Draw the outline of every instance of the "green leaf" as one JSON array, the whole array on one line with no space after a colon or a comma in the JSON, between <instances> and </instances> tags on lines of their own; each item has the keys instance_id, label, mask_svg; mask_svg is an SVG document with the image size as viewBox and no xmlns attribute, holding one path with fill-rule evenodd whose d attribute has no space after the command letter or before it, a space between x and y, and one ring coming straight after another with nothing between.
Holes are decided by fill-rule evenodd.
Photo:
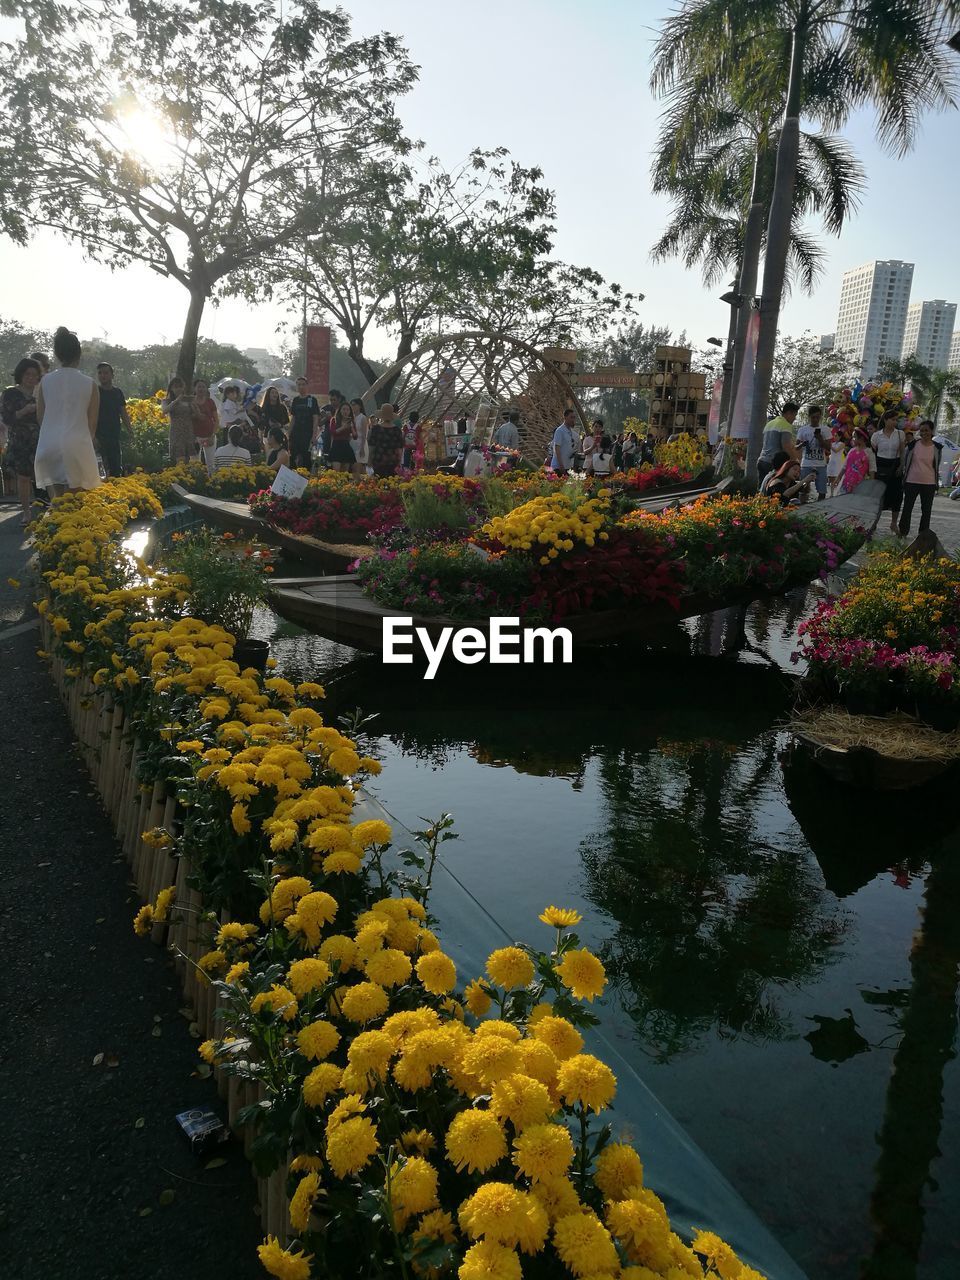
<instances>
[{"instance_id":1,"label":"green leaf","mask_svg":"<svg viewBox=\"0 0 960 1280\"><path fill-rule=\"evenodd\" d=\"M168 1206L174 1202L176 1194L175 1190L169 1188L161 1191L159 1198L159 1204L164 1207Z\"/></svg>"}]
</instances>

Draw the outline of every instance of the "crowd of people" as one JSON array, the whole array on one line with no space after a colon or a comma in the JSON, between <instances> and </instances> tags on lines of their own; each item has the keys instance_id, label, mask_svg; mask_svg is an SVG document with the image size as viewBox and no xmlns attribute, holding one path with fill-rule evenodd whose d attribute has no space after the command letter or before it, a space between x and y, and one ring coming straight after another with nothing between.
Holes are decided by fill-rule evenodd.
<instances>
[{"instance_id":1,"label":"crowd of people","mask_svg":"<svg viewBox=\"0 0 960 1280\"><path fill-rule=\"evenodd\" d=\"M198 377L189 386L179 377L172 378L161 406L169 421L170 464L202 458L210 473L237 463L263 463L277 472L283 466L310 471L318 464L340 472L385 477L424 463L423 426L416 410L402 418L393 404L385 403L369 414L360 398L348 400L335 388L322 400L310 392L305 378L298 378L292 396L271 383L258 392L231 381L220 385L220 400L213 398L208 380ZM75 334L61 327L54 337L55 369L44 352L22 357L0 402L0 438L6 468L15 475L22 522L27 524L39 489L51 497L68 490L93 488L104 477L123 475L123 433L131 430L124 392L114 384L114 370L107 361L97 364L95 379L80 371L81 345ZM799 426L800 406L789 401L764 430L757 474L761 490L787 504L853 492L865 479L875 477L885 484L884 510L889 514L891 532L907 537L918 504L921 532L929 528L934 497L940 484L942 449L932 419L904 420L895 408L883 413L875 430L824 424L823 406L809 405ZM561 475L579 472L602 476L656 463L654 433L607 432L601 417L579 431L575 409L568 408L554 431L544 466ZM479 473L486 461L471 439L467 418L459 419L454 460L440 469L466 475ZM504 408L489 447L494 456L518 458L521 440L518 412ZM429 461L441 462L447 451L443 445ZM950 496L960 499L960 475Z\"/></svg>"},{"instance_id":2,"label":"crowd of people","mask_svg":"<svg viewBox=\"0 0 960 1280\"><path fill-rule=\"evenodd\" d=\"M276 471L283 466L310 471L318 461L333 470L361 474L390 475L401 466L410 466L418 435L419 414L412 410L404 423L389 402L368 415L360 397L348 401L341 392L333 388L323 400L309 392L305 377L296 380L296 395L286 397L276 385L269 385L258 395L245 394L239 384L222 385L219 406L211 396L208 382L198 378L189 389L179 377L172 380L161 405L170 422L170 463L202 457L211 473L225 466L241 463L263 462Z\"/></svg>"},{"instance_id":3,"label":"crowd of people","mask_svg":"<svg viewBox=\"0 0 960 1280\"><path fill-rule=\"evenodd\" d=\"M914 509L920 504L919 531L929 530L934 499L939 488L944 445L935 439L935 423L928 418L907 423L896 408L885 412L872 432L860 426L849 429L825 426L823 405L809 405L799 426L800 405L790 401L765 427L758 463L758 477L761 491L778 497L784 503L806 501L813 490L819 501L839 493L853 493L866 478L878 478L885 486L883 511L888 514L891 533L905 538L910 532ZM960 474L950 497L960 499Z\"/></svg>"},{"instance_id":4,"label":"crowd of people","mask_svg":"<svg viewBox=\"0 0 960 1280\"><path fill-rule=\"evenodd\" d=\"M584 433L577 433L575 411L569 407L553 434L550 454L545 462L550 469L561 474L577 471L595 475L606 475L616 472L625 472L644 465L655 465L656 436L650 431L642 440L635 430L614 435L605 431L603 419L595 418ZM499 428L494 437L497 442L501 433Z\"/></svg>"}]
</instances>

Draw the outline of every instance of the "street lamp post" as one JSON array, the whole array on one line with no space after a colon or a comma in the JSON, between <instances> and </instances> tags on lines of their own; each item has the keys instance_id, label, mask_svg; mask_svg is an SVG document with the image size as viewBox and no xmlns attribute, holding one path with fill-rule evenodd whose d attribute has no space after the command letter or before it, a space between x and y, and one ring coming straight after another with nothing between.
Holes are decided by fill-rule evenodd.
<instances>
[{"instance_id":1,"label":"street lamp post","mask_svg":"<svg viewBox=\"0 0 960 1280\"><path fill-rule=\"evenodd\" d=\"M744 300L742 295L736 292L737 280L730 282L726 293L719 298L730 306L730 314L723 366L723 381L720 406L720 423L728 426L733 405L733 394L735 378L735 345L740 309Z\"/></svg>"}]
</instances>

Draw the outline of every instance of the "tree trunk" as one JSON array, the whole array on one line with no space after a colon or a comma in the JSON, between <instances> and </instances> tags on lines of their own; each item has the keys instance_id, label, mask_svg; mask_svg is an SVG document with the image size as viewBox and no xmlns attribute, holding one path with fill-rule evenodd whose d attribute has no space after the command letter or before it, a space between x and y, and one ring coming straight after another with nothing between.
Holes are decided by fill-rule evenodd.
<instances>
[{"instance_id":1,"label":"tree trunk","mask_svg":"<svg viewBox=\"0 0 960 1280\"><path fill-rule=\"evenodd\" d=\"M372 386L376 381L379 376L363 354L362 349L351 343L348 349L348 354L350 358L367 380L368 386Z\"/></svg>"},{"instance_id":2,"label":"tree trunk","mask_svg":"<svg viewBox=\"0 0 960 1280\"><path fill-rule=\"evenodd\" d=\"M392 364L405 359L413 351L416 334L412 329L402 330L395 358ZM394 403L392 396L398 379L401 375L399 373L382 388L380 395L380 403Z\"/></svg>"},{"instance_id":3,"label":"tree trunk","mask_svg":"<svg viewBox=\"0 0 960 1280\"><path fill-rule=\"evenodd\" d=\"M762 444L762 437L769 401L778 324L789 250L799 150L801 93L807 38L808 7L806 3L800 5L793 31L789 80L783 123L779 138L773 191L768 218L753 405L746 463L747 481L756 480L756 467Z\"/></svg>"},{"instance_id":4,"label":"tree trunk","mask_svg":"<svg viewBox=\"0 0 960 1280\"><path fill-rule=\"evenodd\" d=\"M737 325L732 364L731 391L728 409L728 425L732 420L737 391L742 375L747 332L752 311L752 300L756 295L763 236L763 227L769 193L769 171L772 159L769 147L760 143L755 158L750 205L745 225L740 271L736 291L743 300L737 312Z\"/></svg>"},{"instance_id":5,"label":"tree trunk","mask_svg":"<svg viewBox=\"0 0 960 1280\"><path fill-rule=\"evenodd\" d=\"M176 370L176 376L183 379L188 387L192 385L195 369L200 324L207 296L207 290L202 285L192 284L190 288L190 302L183 332Z\"/></svg>"}]
</instances>

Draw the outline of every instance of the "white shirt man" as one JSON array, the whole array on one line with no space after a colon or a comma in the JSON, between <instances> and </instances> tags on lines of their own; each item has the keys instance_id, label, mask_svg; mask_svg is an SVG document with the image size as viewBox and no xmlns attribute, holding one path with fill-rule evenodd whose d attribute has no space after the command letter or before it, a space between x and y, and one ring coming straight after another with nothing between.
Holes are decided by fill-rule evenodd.
<instances>
[{"instance_id":1,"label":"white shirt man","mask_svg":"<svg viewBox=\"0 0 960 1280\"><path fill-rule=\"evenodd\" d=\"M801 454L801 479L813 475L819 500L826 498L827 480L827 466L830 450L830 435L822 426L822 409L812 405L808 410L808 421L801 426L796 433L796 442Z\"/></svg>"},{"instance_id":2,"label":"white shirt man","mask_svg":"<svg viewBox=\"0 0 960 1280\"><path fill-rule=\"evenodd\" d=\"M551 469L559 473L566 473L572 470L575 455L577 448L577 437L574 430L575 413L571 408L565 411L563 421L555 430L552 441Z\"/></svg>"}]
</instances>

